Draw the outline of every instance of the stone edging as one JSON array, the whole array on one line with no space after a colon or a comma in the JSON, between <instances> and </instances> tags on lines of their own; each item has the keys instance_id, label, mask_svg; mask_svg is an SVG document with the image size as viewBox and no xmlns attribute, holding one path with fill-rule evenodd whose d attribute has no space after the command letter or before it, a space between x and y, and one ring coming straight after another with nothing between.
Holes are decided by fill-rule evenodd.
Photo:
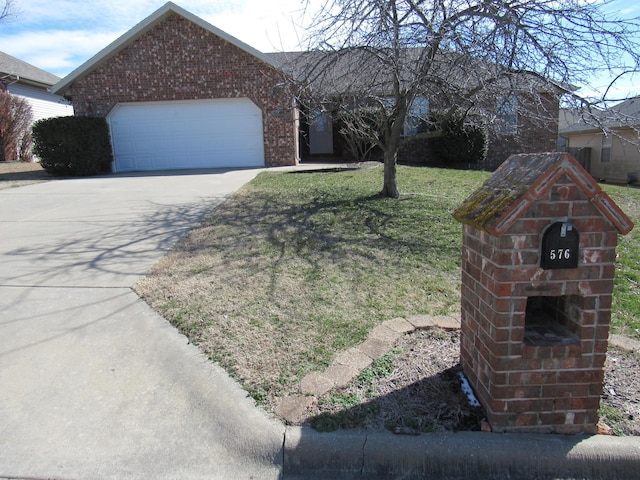
<instances>
[{"instance_id":1,"label":"stone edging","mask_svg":"<svg viewBox=\"0 0 640 480\"><path fill-rule=\"evenodd\" d=\"M389 320L374 328L363 343L339 354L330 366L323 373L313 372L304 377L300 383L300 393L284 397L274 411L276 415L293 425L299 424L305 417L305 412L316 403L318 398L335 388L344 388L359 375L361 371L370 366L374 361L390 351L401 336L419 329L425 329L437 327L447 330L455 330L460 329L460 317L444 316L416 315L405 319L400 317ZM640 342L620 335L612 334L609 338L610 344L623 349L640 352Z\"/></svg>"},{"instance_id":2,"label":"stone edging","mask_svg":"<svg viewBox=\"0 0 640 480\"><path fill-rule=\"evenodd\" d=\"M289 424L299 424L305 416L305 412L316 403L318 398L335 388L344 388L359 375L361 371L370 366L374 361L390 351L401 336L419 329L425 329L437 327L447 330L456 330L460 328L460 318L445 316L415 315L406 319L400 317L389 320L374 328L363 343L340 353L329 367L322 373L314 372L307 375L300 381L300 393L284 397L274 411L276 415L282 418Z\"/></svg>"}]
</instances>

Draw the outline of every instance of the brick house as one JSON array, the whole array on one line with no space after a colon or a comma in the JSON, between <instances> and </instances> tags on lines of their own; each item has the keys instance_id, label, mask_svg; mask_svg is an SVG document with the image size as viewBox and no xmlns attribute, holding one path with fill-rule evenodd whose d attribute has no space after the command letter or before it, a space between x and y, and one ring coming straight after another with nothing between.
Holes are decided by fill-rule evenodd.
<instances>
[{"instance_id":1,"label":"brick house","mask_svg":"<svg viewBox=\"0 0 640 480\"><path fill-rule=\"evenodd\" d=\"M300 158L331 157L349 159L330 115L300 111L291 88L293 77L288 72L287 57L304 57L308 52L264 54L174 4L170 1L52 87L52 92L70 99L77 115L105 117L109 125L114 153L113 171L125 171L225 167L251 167L296 165ZM551 91L536 95L535 101L528 101L526 92L507 104L512 109L505 114L510 127L490 139L488 159L481 168L493 170L512 153L555 150L557 135L558 91ZM423 162L426 150L422 141L408 141L400 152L400 161Z\"/></svg>"},{"instance_id":2,"label":"brick house","mask_svg":"<svg viewBox=\"0 0 640 480\"><path fill-rule=\"evenodd\" d=\"M565 92L559 87L549 84L549 91L540 91L533 94L529 92L515 92L510 96L511 100L509 107L514 109L506 115L507 128L499 128L489 132L487 150L487 156L483 164L474 166L483 170L494 171L511 155L528 152L549 152L557 150L557 142L559 103L560 95ZM399 153L399 160L411 163L431 163L438 160L429 158L429 151L426 140L407 137Z\"/></svg>"},{"instance_id":3,"label":"brick house","mask_svg":"<svg viewBox=\"0 0 640 480\"><path fill-rule=\"evenodd\" d=\"M301 155L303 159L324 158L333 156L347 160L362 160L350 150L341 131L340 114L345 105L370 102L374 107L385 100L385 88L390 92L394 88L388 74L374 53L356 49L342 51L322 52L288 52L267 54L295 78L305 79L309 90L314 92L301 112ZM503 76L487 93L473 93L471 101L460 108L476 119L478 124L487 124L488 135L487 156L483 164L474 167L493 171L512 154L527 152L557 151L559 99L574 87L557 83L532 74L521 73L516 76ZM450 98L439 87L439 79L448 85L461 84L461 90L474 82L466 77L467 73L452 66L458 63L465 64L455 54L443 52L434 64L433 86L425 84L422 92L409 107L403 130L403 142L398 154L399 162L439 165L439 159L430 153L429 142L423 134L432 111L448 111L455 100ZM479 62L478 71L485 71L487 84L497 79L502 72L496 65ZM382 153L374 148L369 155L371 159L382 160ZM408 49L406 55L419 57L419 49ZM389 93L388 102L394 102Z\"/></svg>"},{"instance_id":4,"label":"brick house","mask_svg":"<svg viewBox=\"0 0 640 480\"><path fill-rule=\"evenodd\" d=\"M563 88L550 83L548 91L541 91L534 94L523 92L516 94L518 104L515 110L513 129L506 131L490 133L487 158L483 169L492 171L499 167L510 155L529 152L551 152L557 150L557 139L560 96L567 92Z\"/></svg>"},{"instance_id":5,"label":"brick house","mask_svg":"<svg viewBox=\"0 0 640 480\"><path fill-rule=\"evenodd\" d=\"M110 128L114 153L114 171L225 167L249 167L291 165L298 163L297 140L297 114L292 95L286 90L289 83L285 75L270 58L174 4L169 2L86 62L54 86L52 92L71 99L76 115L99 116L106 118Z\"/></svg>"}]
</instances>

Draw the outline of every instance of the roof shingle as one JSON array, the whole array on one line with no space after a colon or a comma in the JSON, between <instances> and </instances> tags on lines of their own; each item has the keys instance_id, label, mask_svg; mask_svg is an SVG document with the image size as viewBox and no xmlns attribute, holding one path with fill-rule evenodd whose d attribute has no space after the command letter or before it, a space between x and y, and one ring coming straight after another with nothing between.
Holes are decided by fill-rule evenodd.
<instances>
[{"instance_id":1,"label":"roof shingle","mask_svg":"<svg viewBox=\"0 0 640 480\"><path fill-rule=\"evenodd\" d=\"M48 88L56 83L61 79L59 77L3 52L0 52L0 76L7 75L14 76L27 81L27 83L35 83Z\"/></svg>"},{"instance_id":2,"label":"roof shingle","mask_svg":"<svg viewBox=\"0 0 640 480\"><path fill-rule=\"evenodd\" d=\"M533 204L547 192L561 176L568 175L597 208L616 228L620 234L627 234L634 226L630 220L570 154L558 152L547 153L525 154L513 155L506 160L485 183L462 203L452 214L459 222L473 226L495 236L499 236L506 232Z\"/></svg>"}]
</instances>

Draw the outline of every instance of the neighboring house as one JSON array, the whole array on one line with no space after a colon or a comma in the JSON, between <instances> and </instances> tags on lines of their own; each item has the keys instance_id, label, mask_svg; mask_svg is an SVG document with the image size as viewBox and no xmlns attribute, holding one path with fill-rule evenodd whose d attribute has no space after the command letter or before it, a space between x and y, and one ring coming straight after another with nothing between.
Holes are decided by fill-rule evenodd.
<instances>
[{"instance_id":1,"label":"neighboring house","mask_svg":"<svg viewBox=\"0 0 640 480\"><path fill-rule=\"evenodd\" d=\"M561 117L561 123L559 133L561 143L587 170L595 179L615 183L634 183L640 181L640 97L635 97L620 103L604 111L596 111L589 115L582 115L570 112Z\"/></svg>"},{"instance_id":2,"label":"neighboring house","mask_svg":"<svg viewBox=\"0 0 640 480\"><path fill-rule=\"evenodd\" d=\"M169 2L104 49L54 86L52 91L70 99L77 115L103 116L109 123L114 154L113 171L131 171L172 169L295 165L298 161L297 134L298 126L297 113L287 77L270 58L174 4Z\"/></svg>"},{"instance_id":3,"label":"neighboring house","mask_svg":"<svg viewBox=\"0 0 640 480\"><path fill-rule=\"evenodd\" d=\"M73 107L61 96L52 94L49 89L60 80L60 78L3 52L0 52L0 88L12 94L26 99L32 108L34 122L38 120L51 117L73 115Z\"/></svg>"}]
</instances>

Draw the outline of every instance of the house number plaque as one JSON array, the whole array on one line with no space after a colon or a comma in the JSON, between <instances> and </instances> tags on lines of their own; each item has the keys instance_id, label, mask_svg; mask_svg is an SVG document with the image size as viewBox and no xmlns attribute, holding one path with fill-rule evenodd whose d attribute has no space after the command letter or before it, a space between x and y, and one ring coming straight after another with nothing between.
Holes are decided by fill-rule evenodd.
<instances>
[{"instance_id":1,"label":"house number plaque","mask_svg":"<svg viewBox=\"0 0 640 480\"><path fill-rule=\"evenodd\" d=\"M575 227L569 222L556 222L547 228L543 236L541 254L541 268L546 269L556 269L577 268L578 264L579 250L579 234Z\"/></svg>"}]
</instances>

